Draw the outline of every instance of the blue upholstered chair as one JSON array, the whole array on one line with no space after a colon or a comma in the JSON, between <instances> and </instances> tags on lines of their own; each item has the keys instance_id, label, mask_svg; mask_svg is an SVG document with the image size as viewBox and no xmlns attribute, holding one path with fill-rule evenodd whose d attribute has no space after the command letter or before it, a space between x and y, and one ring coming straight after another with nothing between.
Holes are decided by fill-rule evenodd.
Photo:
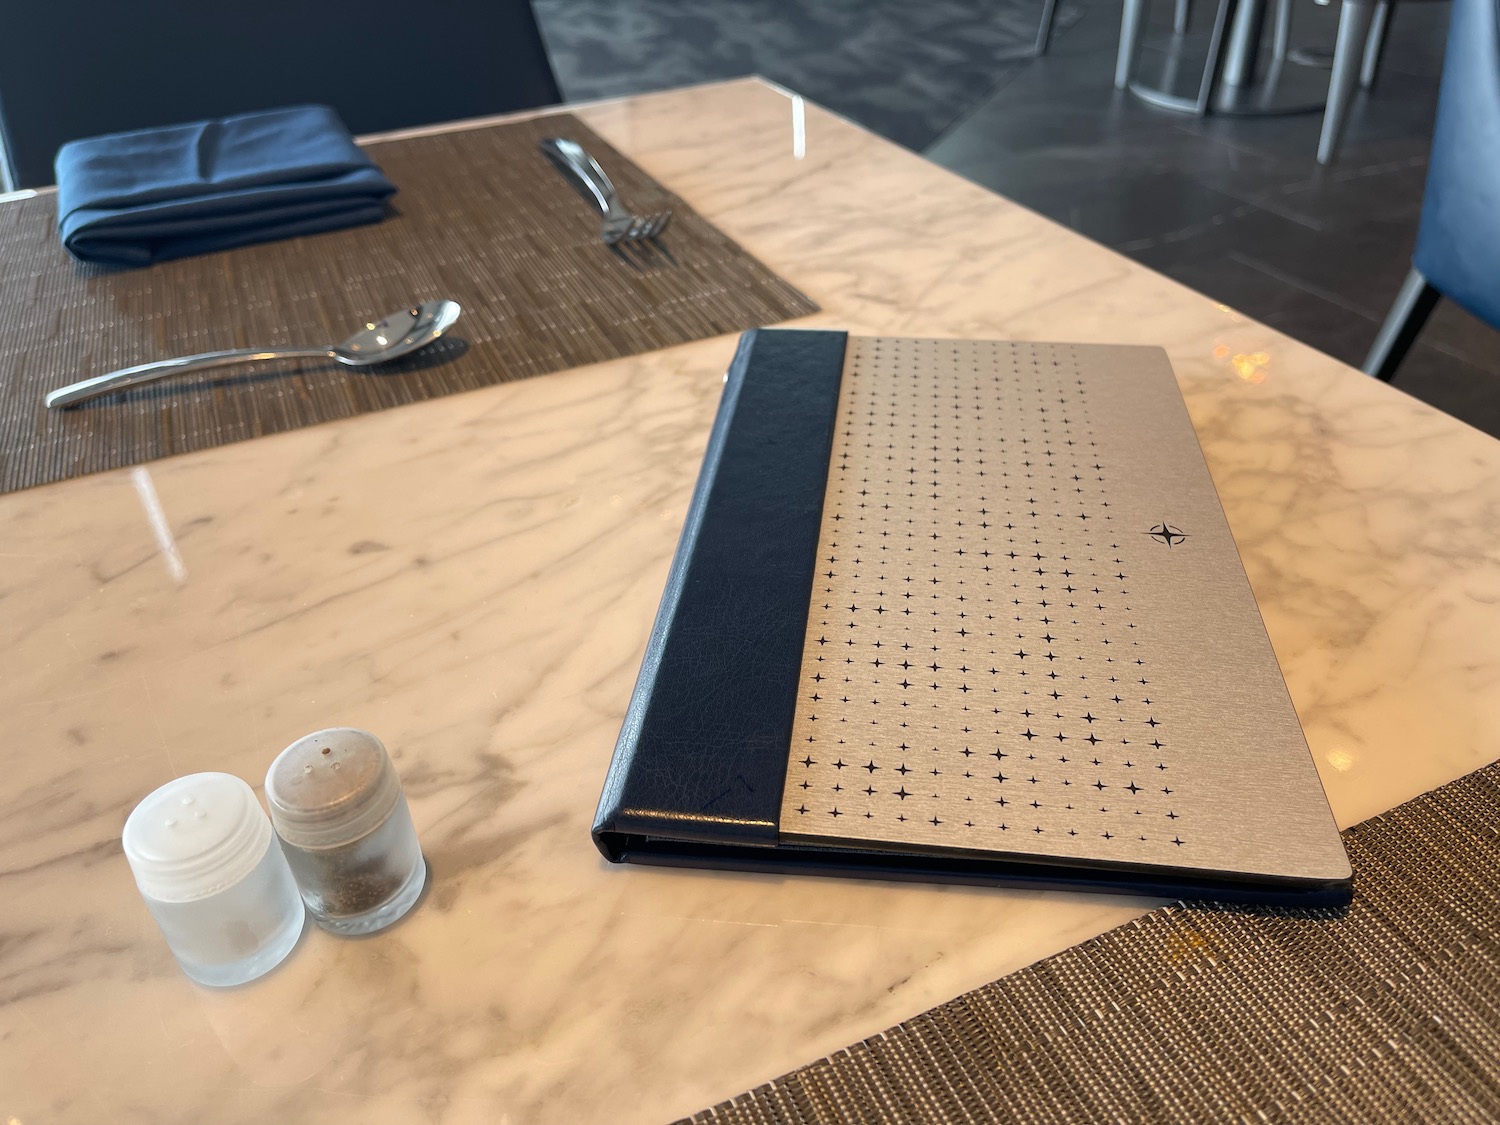
<instances>
[{"instance_id":1,"label":"blue upholstered chair","mask_svg":"<svg viewBox=\"0 0 1500 1125\"><path fill-rule=\"evenodd\" d=\"M207 4L165 0L84 4L39 1L0 5L0 126L15 187L52 183L54 157L61 143L77 138L309 102L332 105L354 133L375 132L541 106L561 100L529 0L432 0L416 5L395 0L366 0L359 4L277 0L216 0Z\"/></svg>"},{"instance_id":2,"label":"blue upholstered chair","mask_svg":"<svg viewBox=\"0 0 1500 1125\"><path fill-rule=\"evenodd\" d=\"M1375 81L1390 19L1393 0L1342 0L1328 99L1324 115L1317 156L1318 163L1326 165L1333 162L1357 85L1368 90ZM1289 10L1292 0L1278 0L1278 13ZM1326 7L1332 0L1316 0Z\"/></svg>"},{"instance_id":3,"label":"blue upholstered chair","mask_svg":"<svg viewBox=\"0 0 1500 1125\"><path fill-rule=\"evenodd\" d=\"M1454 0L1427 181L1413 266L1365 362L1364 371L1388 382L1440 297L1449 298L1491 326L1500 328L1500 10L1500 0Z\"/></svg>"}]
</instances>

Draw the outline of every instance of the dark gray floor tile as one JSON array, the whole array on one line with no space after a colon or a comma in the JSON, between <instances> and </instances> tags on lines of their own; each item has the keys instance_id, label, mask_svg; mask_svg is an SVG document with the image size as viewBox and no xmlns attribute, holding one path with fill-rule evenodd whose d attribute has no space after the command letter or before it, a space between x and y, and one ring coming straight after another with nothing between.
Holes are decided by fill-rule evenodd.
<instances>
[{"instance_id":1,"label":"dark gray floor tile","mask_svg":"<svg viewBox=\"0 0 1500 1125\"><path fill-rule=\"evenodd\" d=\"M1462 359L1468 363L1492 372L1500 373L1500 330L1491 327L1450 301L1440 301L1419 337L1419 342L1426 346Z\"/></svg>"},{"instance_id":2,"label":"dark gray floor tile","mask_svg":"<svg viewBox=\"0 0 1500 1125\"><path fill-rule=\"evenodd\" d=\"M1494 366L1482 367L1418 343L1396 374L1393 386L1495 437L1500 438L1500 373Z\"/></svg>"},{"instance_id":3,"label":"dark gray floor tile","mask_svg":"<svg viewBox=\"0 0 1500 1125\"><path fill-rule=\"evenodd\" d=\"M1034 204L1039 210L1084 235L1116 248L1186 241L1246 215L1254 209L1232 198L1210 190L1191 177L1176 171L1119 173L1103 179L1077 179L1066 186L1053 184Z\"/></svg>"},{"instance_id":4,"label":"dark gray floor tile","mask_svg":"<svg viewBox=\"0 0 1500 1125\"><path fill-rule=\"evenodd\" d=\"M1375 333L1377 321L1361 315L1324 296L1296 288L1250 263L1234 259L1197 258L1165 262L1154 269L1343 361L1355 364L1363 360Z\"/></svg>"},{"instance_id":5,"label":"dark gray floor tile","mask_svg":"<svg viewBox=\"0 0 1500 1125\"><path fill-rule=\"evenodd\" d=\"M1274 210L1321 232L1361 235L1375 229L1393 228L1407 230L1408 253L1415 236L1427 171L1426 151L1383 161L1350 161L1292 178L1279 185L1263 184L1247 197L1268 210ZM1217 180L1209 180L1218 188L1233 191L1232 186L1222 187Z\"/></svg>"},{"instance_id":6,"label":"dark gray floor tile","mask_svg":"<svg viewBox=\"0 0 1500 1125\"><path fill-rule=\"evenodd\" d=\"M1228 220L1187 237L1153 245L1120 247L1145 264L1162 269L1174 262L1191 260L1211 269L1214 263L1232 261L1262 273L1288 288L1315 295L1351 313L1376 322L1383 317L1410 266L1411 243L1407 227L1376 228L1359 236L1340 232L1317 232L1280 214L1252 207Z\"/></svg>"}]
</instances>

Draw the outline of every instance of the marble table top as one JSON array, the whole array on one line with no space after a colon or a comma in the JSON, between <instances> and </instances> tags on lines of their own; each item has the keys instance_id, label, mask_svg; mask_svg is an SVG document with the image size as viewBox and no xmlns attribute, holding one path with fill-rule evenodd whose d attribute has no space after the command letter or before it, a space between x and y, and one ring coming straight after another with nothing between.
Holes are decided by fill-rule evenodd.
<instances>
[{"instance_id":1,"label":"marble table top","mask_svg":"<svg viewBox=\"0 0 1500 1125\"><path fill-rule=\"evenodd\" d=\"M1138 915L1153 903L1124 898L608 866L588 831L735 341L722 338L0 497L0 1122L659 1122L694 1111ZM867 333L1161 344L1169 351L1335 814L1344 827L1497 758L1500 696L1500 443L768 84L747 80L575 108L588 123L826 309L804 323ZM395 753L432 870L432 890L408 920L373 938L343 941L313 929L281 970L239 990L200 989L179 973L137 894L118 842L127 811L155 785L193 770L227 770L258 783L273 755L302 733L339 723L375 730Z\"/></svg>"}]
</instances>

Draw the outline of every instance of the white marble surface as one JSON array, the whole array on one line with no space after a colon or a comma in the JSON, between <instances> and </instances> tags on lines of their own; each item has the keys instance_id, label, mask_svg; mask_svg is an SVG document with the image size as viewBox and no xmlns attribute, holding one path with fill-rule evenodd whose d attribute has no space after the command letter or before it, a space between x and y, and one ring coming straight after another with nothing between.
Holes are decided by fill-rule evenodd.
<instances>
[{"instance_id":1,"label":"white marble surface","mask_svg":"<svg viewBox=\"0 0 1500 1125\"><path fill-rule=\"evenodd\" d=\"M725 338L0 497L0 1122L658 1122L705 1106L1132 917L1149 903L1100 897L608 867L587 832L734 343ZM765 84L742 82L584 108L583 118L826 308L811 322L868 332L1162 344L1169 349L1339 823L1348 825L1496 758L1500 695L1500 443ZM127 810L156 784L194 769L224 769L258 782L275 752L300 734L337 723L371 728L396 752L433 872L431 893L396 929L359 941L310 932L282 970L241 990L200 989L178 973L136 893L118 843Z\"/></svg>"}]
</instances>

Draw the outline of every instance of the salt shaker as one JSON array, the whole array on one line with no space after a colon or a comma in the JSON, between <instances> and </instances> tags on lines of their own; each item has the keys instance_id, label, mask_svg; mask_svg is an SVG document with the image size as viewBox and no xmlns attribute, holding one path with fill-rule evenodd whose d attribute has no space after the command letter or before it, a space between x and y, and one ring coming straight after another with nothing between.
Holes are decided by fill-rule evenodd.
<instances>
[{"instance_id":1,"label":"salt shaker","mask_svg":"<svg viewBox=\"0 0 1500 1125\"><path fill-rule=\"evenodd\" d=\"M254 792L243 780L225 773L199 773L179 778L153 791L129 814L122 835L123 849L147 905L184 972L195 981L214 986L238 985L260 976L281 962L297 943L306 917L286 860Z\"/></svg>"},{"instance_id":2,"label":"salt shaker","mask_svg":"<svg viewBox=\"0 0 1500 1125\"><path fill-rule=\"evenodd\" d=\"M404 915L418 899L426 880L426 867L401 784L389 755L376 735L353 728L330 728L301 738L281 752L270 767L265 786L272 819L306 906L317 924L337 934L360 934L382 929Z\"/></svg>"}]
</instances>

